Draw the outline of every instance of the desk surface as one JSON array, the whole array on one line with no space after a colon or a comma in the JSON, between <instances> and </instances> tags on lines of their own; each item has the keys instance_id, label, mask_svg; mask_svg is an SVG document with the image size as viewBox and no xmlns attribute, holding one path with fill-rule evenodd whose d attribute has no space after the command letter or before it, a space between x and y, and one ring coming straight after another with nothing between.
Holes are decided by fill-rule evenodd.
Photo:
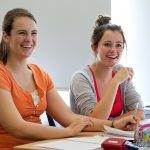
<instances>
[{"instance_id":1,"label":"desk surface","mask_svg":"<svg viewBox=\"0 0 150 150\"><path fill-rule=\"evenodd\" d=\"M45 140L32 143L28 144L26 144L14 147L14 150L45 150L47 149L45 148L37 147L36 144L45 143L49 142L56 141L56 139L51 139L53 140ZM81 133L77 136L75 137L82 137L93 136L103 134L102 132L83 132ZM51 150L49 148L47 150ZM59 140L58 138L57 140Z\"/></svg>"}]
</instances>

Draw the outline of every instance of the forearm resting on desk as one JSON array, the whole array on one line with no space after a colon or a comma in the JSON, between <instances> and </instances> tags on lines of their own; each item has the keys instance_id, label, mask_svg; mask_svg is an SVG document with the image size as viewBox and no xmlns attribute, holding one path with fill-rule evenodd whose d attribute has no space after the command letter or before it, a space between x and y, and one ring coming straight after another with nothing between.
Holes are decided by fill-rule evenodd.
<instances>
[{"instance_id":1,"label":"forearm resting on desk","mask_svg":"<svg viewBox=\"0 0 150 150\"><path fill-rule=\"evenodd\" d=\"M88 125L85 129L84 127L84 131L104 131L104 125L110 126L118 129L125 130L135 130L138 124L138 123L131 114L130 116L122 117L124 118L119 119L112 121L114 120L102 120L94 118L91 118L91 119L93 122L94 126L90 127ZM131 128L126 127L128 126L129 123L131 126Z\"/></svg>"},{"instance_id":2,"label":"forearm resting on desk","mask_svg":"<svg viewBox=\"0 0 150 150\"><path fill-rule=\"evenodd\" d=\"M24 123L23 127L21 127L17 130L19 131L15 131L14 134L15 137L23 139L41 140L46 139L59 138L71 136L71 133L67 132L66 128L58 128L54 127L46 126L40 124L27 122L25 123Z\"/></svg>"},{"instance_id":3,"label":"forearm resting on desk","mask_svg":"<svg viewBox=\"0 0 150 150\"><path fill-rule=\"evenodd\" d=\"M112 126L112 121L110 120L105 120L93 118L91 116L92 123L93 121L93 126L88 126L83 129L83 131L104 131L104 125L111 126Z\"/></svg>"}]
</instances>

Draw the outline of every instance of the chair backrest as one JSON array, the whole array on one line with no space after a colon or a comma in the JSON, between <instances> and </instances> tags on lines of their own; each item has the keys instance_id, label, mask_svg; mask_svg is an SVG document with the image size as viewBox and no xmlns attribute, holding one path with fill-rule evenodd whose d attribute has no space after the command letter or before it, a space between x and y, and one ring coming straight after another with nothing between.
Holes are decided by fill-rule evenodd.
<instances>
[{"instance_id":1,"label":"chair backrest","mask_svg":"<svg viewBox=\"0 0 150 150\"><path fill-rule=\"evenodd\" d=\"M52 117L47 114L46 113L48 121L48 122L50 126L56 126L54 121Z\"/></svg>"}]
</instances>

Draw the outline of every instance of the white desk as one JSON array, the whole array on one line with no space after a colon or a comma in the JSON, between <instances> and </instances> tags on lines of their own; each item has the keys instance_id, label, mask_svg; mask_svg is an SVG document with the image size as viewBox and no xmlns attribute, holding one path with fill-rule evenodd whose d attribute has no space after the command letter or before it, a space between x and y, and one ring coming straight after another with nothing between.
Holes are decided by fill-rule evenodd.
<instances>
[{"instance_id":1,"label":"white desk","mask_svg":"<svg viewBox=\"0 0 150 150\"><path fill-rule=\"evenodd\" d=\"M50 142L62 140L63 139L54 139L52 140L45 140L32 143L28 144L26 144L14 147L14 150L55 150L51 148L45 148L45 147L43 148L36 145L39 144L50 143ZM102 132L83 132L81 133L77 136L75 137L90 137L98 135L101 135L105 137L105 136L114 137L114 135L109 135ZM150 150L150 146L149 148L142 148L139 150ZM102 150L102 148L100 149Z\"/></svg>"},{"instance_id":2,"label":"white desk","mask_svg":"<svg viewBox=\"0 0 150 150\"><path fill-rule=\"evenodd\" d=\"M45 148L37 147L36 144L45 143L55 141L61 140L59 139L53 139L51 140L45 140L32 143L28 144L26 144L14 147L14 150L50 150L50 148L45 149L47 148ZM77 136L75 137L89 137L87 136L91 137L96 135L100 135L101 134L102 135L104 133L100 132L83 132L81 133Z\"/></svg>"}]
</instances>

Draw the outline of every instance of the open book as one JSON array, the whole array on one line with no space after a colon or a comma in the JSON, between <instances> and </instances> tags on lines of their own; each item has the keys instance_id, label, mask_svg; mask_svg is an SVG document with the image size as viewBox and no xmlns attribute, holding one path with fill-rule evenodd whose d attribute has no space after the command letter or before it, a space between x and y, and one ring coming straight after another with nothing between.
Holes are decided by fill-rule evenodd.
<instances>
[{"instance_id":1,"label":"open book","mask_svg":"<svg viewBox=\"0 0 150 150\"><path fill-rule=\"evenodd\" d=\"M114 128L104 125L105 132L108 133L109 133L121 136L126 137L134 138L134 133L136 132L132 131L125 131Z\"/></svg>"}]
</instances>

